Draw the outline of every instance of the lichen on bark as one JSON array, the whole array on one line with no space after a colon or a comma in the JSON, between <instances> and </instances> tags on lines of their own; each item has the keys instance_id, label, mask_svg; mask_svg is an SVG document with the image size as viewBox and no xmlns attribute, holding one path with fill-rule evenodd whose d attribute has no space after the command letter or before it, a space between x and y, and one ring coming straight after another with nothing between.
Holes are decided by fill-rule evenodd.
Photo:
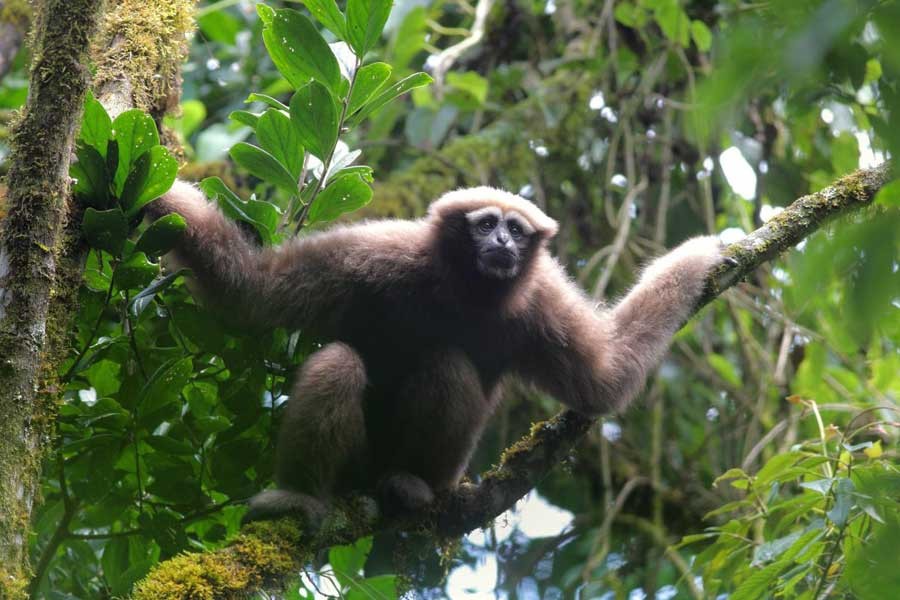
<instances>
[{"instance_id":1,"label":"lichen on bark","mask_svg":"<svg viewBox=\"0 0 900 600\"><path fill-rule=\"evenodd\" d=\"M0 458L0 563L4 570L0 585L0 597L21 598L28 570L25 550L30 512L37 495L41 461L53 420L43 369L48 347L53 347L55 331L46 327L50 300L57 286L57 258L67 211L68 189L68 168L89 76L86 66L90 37L97 31L103 0L46 0L36 15L29 98L11 139L10 168L7 181L9 211L0 230L0 244L7 268L0 285L4 290L4 305L0 321Z\"/></svg>"}]
</instances>

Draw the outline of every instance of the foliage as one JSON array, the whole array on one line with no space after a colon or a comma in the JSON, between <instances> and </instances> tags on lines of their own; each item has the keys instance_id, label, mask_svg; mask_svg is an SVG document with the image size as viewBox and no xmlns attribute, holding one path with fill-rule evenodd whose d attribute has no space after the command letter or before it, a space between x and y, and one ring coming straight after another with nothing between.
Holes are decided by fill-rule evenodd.
<instances>
[{"instance_id":1,"label":"foliage","mask_svg":"<svg viewBox=\"0 0 900 600\"><path fill-rule=\"evenodd\" d=\"M757 227L789 202L862 165L899 156L900 9L897 2L697 0L547 1L495 3L482 41L459 59L438 87L423 87L428 58L466 38L473 20L470 3L398 0L389 16L380 3L307 0L288 9L219 2L201 3L180 115L165 122L185 144L186 172L203 172L203 191L265 244L339 217L373 199L362 214L418 215L434 194L461 185L492 184L519 192L542 204L562 225L554 251L590 293L610 299L623 292L644 259L694 233L717 231L728 239ZM686 596L891 597L900 587L892 564L898 531L897 410L900 387L897 187L894 183L882 191L876 208L827 228L728 295L687 326L637 409L607 418L567 466L549 477L519 510L467 537L447 562L447 581L417 579L437 551L414 552L406 566L421 595L465 597L464 589L511 598ZM172 245L178 219L139 224L138 209L167 187L169 161L147 119L136 112L113 125L89 98L73 178L86 205L83 228L92 246L79 303L73 355L63 366L58 448L45 468L44 502L36 511L33 565L49 564L37 592L47 598L101 598L123 593L154 564L185 550L216 547L238 532L239 502L268 484L275 428L294 370L316 346L301 333L277 331L250 337L193 301L176 271L160 278L155 258ZM553 400L513 386L472 464L473 479L526 429L558 408ZM332 551L326 568L301 579L303 588L368 597L389 580L360 582L368 541ZM0 81L0 159L5 111L22 105L26 91L20 69Z\"/></svg>"}]
</instances>

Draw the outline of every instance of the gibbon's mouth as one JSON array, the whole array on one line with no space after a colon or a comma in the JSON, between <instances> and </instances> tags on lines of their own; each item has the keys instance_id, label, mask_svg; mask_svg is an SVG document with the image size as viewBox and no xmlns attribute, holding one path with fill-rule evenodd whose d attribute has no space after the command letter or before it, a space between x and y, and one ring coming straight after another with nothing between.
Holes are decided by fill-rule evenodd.
<instances>
[{"instance_id":1,"label":"gibbon's mouth","mask_svg":"<svg viewBox=\"0 0 900 600\"><path fill-rule=\"evenodd\" d=\"M497 249L488 250L484 253L483 258L484 262L491 267L505 270L513 268L517 261L517 256L512 252L506 249L501 248Z\"/></svg>"},{"instance_id":2,"label":"gibbon's mouth","mask_svg":"<svg viewBox=\"0 0 900 600\"><path fill-rule=\"evenodd\" d=\"M486 275L496 278L503 279L511 278L516 276L518 272L518 258L514 253L504 249L488 250L479 258L478 262L479 270Z\"/></svg>"}]
</instances>

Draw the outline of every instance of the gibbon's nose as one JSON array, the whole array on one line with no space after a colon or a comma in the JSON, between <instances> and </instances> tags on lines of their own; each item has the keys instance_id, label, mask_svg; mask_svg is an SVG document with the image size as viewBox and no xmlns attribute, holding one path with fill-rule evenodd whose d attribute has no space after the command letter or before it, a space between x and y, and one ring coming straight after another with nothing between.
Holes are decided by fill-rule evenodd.
<instances>
[{"instance_id":1,"label":"gibbon's nose","mask_svg":"<svg viewBox=\"0 0 900 600\"><path fill-rule=\"evenodd\" d=\"M496 238L499 245L506 247L510 241L510 237L507 231L501 229L497 233Z\"/></svg>"}]
</instances>

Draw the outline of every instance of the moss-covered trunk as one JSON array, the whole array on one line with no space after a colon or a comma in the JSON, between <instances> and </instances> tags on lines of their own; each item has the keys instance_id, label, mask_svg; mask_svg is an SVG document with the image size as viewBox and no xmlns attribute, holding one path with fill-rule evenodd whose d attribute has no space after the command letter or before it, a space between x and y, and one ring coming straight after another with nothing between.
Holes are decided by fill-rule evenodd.
<instances>
[{"instance_id":1,"label":"moss-covered trunk","mask_svg":"<svg viewBox=\"0 0 900 600\"><path fill-rule=\"evenodd\" d=\"M53 416L46 400L53 396L42 374L42 356L55 333L47 327L47 315L56 283L58 251L68 203L68 169L89 76L87 61L90 41L100 20L104 0L47 0L37 3L30 87L26 107L12 137L8 186L9 213L0 232L0 425L0 598L21 596L26 582L26 545L29 517L38 489L40 463Z\"/></svg>"}]
</instances>

